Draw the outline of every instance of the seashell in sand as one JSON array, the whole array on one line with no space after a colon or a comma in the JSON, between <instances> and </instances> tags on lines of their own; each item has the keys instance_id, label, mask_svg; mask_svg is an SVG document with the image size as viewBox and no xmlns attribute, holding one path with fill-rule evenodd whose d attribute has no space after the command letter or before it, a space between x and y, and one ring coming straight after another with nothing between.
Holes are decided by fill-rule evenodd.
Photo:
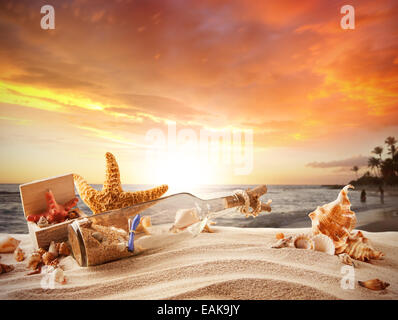
<instances>
[{"instance_id":1,"label":"seashell in sand","mask_svg":"<svg viewBox=\"0 0 398 320\"><path fill-rule=\"evenodd\" d=\"M181 209L177 211L174 224L170 230L174 232L185 229L187 227L196 223L200 221L200 220L197 213L197 209L196 208L193 208L189 209Z\"/></svg>"},{"instance_id":2,"label":"seashell in sand","mask_svg":"<svg viewBox=\"0 0 398 320\"><path fill-rule=\"evenodd\" d=\"M40 254L41 258L47 251L43 248L40 248L35 251L35 252L39 254Z\"/></svg>"},{"instance_id":3,"label":"seashell in sand","mask_svg":"<svg viewBox=\"0 0 398 320\"><path fill-rule=\"evenodd\" d=\"M20 262L24 260L25 259L25 255L23 251L19 246L14 252L14 257L17 262Z\"/></svg>"},{"instance_id":4,"label":"seashell in sand","mask_svg":"<svg viewBox=\"0 0 398 320\"><path fill-rule=\"evenodd\" d=\"M202 232L213 233L214 233L213 229L210 228L209 224L215 224L215 222L211 221L207 224L205 224L205 226L203 228Z\"/></svg>"},{"instance_id":5,"label":"seashell in sand","mask_svg":"<svg viewBox=\"0 0 398 320\"><path fill-rule=\"evenodd\" d=\"M347 253L351 258L362 261L366 262L372 259L381 259L384 255L383 253L374 249L370 243L369 239L363 236L362 232L358 231L355 235L349 235L345 241L341 241L337 243L336 248L336 254Z\"/></svg>"},{"instance_id":6,"label":"seashell in sand","mask_svg":"<svg viewBox=\"0 0 398 320\"><path fill-rule=\"evenodd\" d=\"M312 239L307 235L303 234L297 235L294 239L293 243L295 248L303 249L307 249L311 250L314 248L314 244Z\"/></svg>"},{"instance_id":7,"label":"seashell in sand","mask_svg":"<svg viewBox=\"0 0 398 320\"><path fill-rule=\"evenodd\" d=\"M34 270L37 269L38 265L42 262L42 258L40 254L37 252L33 252L29 258L28 257L27 263L27 267Z\"/></svg>"},{"instance_id":8,"label":"seashell in sand","mask_svg":"<svg viewBox=\"0 0 398 320\"><path fill-rule=\"evenodd\" d=\"M348 188L355 188L350 185L346 185L340 192L336 200L317 208L315 211L310 213L309 216L312 221L312 231L314 235L323 234L329 237L334 241L340 241L342 238L347 237L354 227L356 223L356 217L354 212L350 210L351 204L348 197Z\"/></svg>"},{"instance_id":9,"label":"seashell in sand","mask_svg":"<svg viewBox=\"0 0 398 320\"><path fill-rule=\"evenodd\" d=\"M271 248L280 248L287 247L289 246L292 239L292 236L289 236L289 237L281 239L271 246Z\"/></svg>"},{"instance_id":10,"label":"seashell in sand","mask_svg":"<svg viewBox=\"0 0 398 320\"><path fill-rule=\"evenodd\" d=\"M149 230L147 228L151 227L152 225L150 216L143 216L142 218L141 216L140 222L136 229L136 233L144 233L148 235L150 234Z\"/></svg>"},{"instance_id":11,"label":"seashell in sand","mask_svg":"<svg viewBox=\"0 0 398 320\"><path fill-rule=\"evenodd\" d=\"M103 234L99 232L93 232L92 235L93 239L94 237L98 242L102 242L103 240Z\"/></svg>"},{"instance_id":12,"label":"seashell in sand","mask_svg":"<svg viewBox=\"0 0 398 320\"><path fill-rule=\"evenodd\" d=\"M282 233L277 233L276 235L276 239L279 240L284 238L284 234Z\"/></svg>"},{"instance_id":13,"label":"seashell in sand","mask_svg":"<svg viewBox=\"0 0 398 320\"><path fill-rule=\"evenodd\" d=\"M378 279L371 279L373 280L362 281L358 281L358 284L363 287L373 290L383 290L389 286L390 284L386 282L384 282Z\"/></svg>"},{"instance_id":14,"label":"seashell in sand","mask_svg":"<svg viewBox=\"0 0 398 320\"><path fill-rule=\"evenodd\" d=\"M70 249L69 245L65 242L60 242L62 243L58 243L58 251L59 255L68 256L69 256L71 252Z\"/></svg>"},{"instance_id":15,"label":"seashell in sand","mask_svg":"<svg viewBox=\"0 0 398 320\"><path fill-rule=\"evenodd\" d=\"M66 279L64 275L63 269L62 269L58 267L53 271L52 272L53 277L54 275L54 280L59 283L64 284L66 283Z\"/></svg>"},{"instance_id":16,"label":"seashell in sand","mask_svg":"<svg viewBox=\"0 0 398 320\"><path fill-rule=\"evenodd\" d=\"M48 251L50 253L54 256L54 258L58 257L59 254L58 251L56 243L53 240L50 244Z\"/></svg>"},{"instance_id":17,"label":"seashell in sand","mask_svg":"<svg viewBox=\"0 0 398 320\"><path fill-rule=\"evenodd\" d=\"M352 260L351 257L346 253L341 253L343 254L339 254L338 257L341 262L345 264L350 265L354 267L356 267L356 263L355 265L353 258Z\"/></svg>"},{"instance_id":18,"label":"seashell in sand","mask_svg":"<svg viewBox=\"0 0 398 320\"><path fill-rule=\"evenodd\" d=\"M0 235L0 253L13 253L18 246L21 241L14 238L8 235Z\"/></svg>"},{"instance_id":19,"label":"seashell in sand","mask_svg":"<svg viewBox=\"0 0 398 320\"><path fill-rule=\"evenodd\" d=\"M352 231L356 223L356 217L354 212L350 210L351 204L348 195L348 189L354 187L350 185L346 185L340 192L336 200L332 202L319 207L308 215L312 221L312 231L314 235L322 234L327 236L333 241L335 248L335 254L347 253L351 258L363 261L368 261L371 259L380 259L384 254L374 249L367 238L366 239L360 231L354 235Z\"/></svg>"},{"instance_id":20,"label":"seashell in sand","mask_svg":"<svg viewBox=\"0 0 398 320\"><path fill-rule=\"evenodd\" d=\"M5 273L7 273L13 270L14 270L14 266L12 265L0 264L0 274Z\"/></svg>"},{"instance_id":21,"label":"seashell in sand","mask_svg":"<svg viewBox=\"0 0 398 320\"><path fill-rule=\"evenodd\" d=\"M53 254L49 252L46 252L44 255L43 253L42 260L45 265L50 265L50 264L55 258Z\"/></svg>"},{"instance_id":22,"label":"seashell in sand","mask_svg":"<svg viewBox=\"0 0 398 320\"><path fill-rule=\"evenodd\" d=\"M326 253L330 255L334 255L335 253L335 246L332 240L327 236L322 234L318 234L312 238L314 245L314 250Z\"/></svg>"},{"instance_id":23,"label":"seashell in sand","mask_svg":"<svg viewBox=\"0 0 398 320\"><path fill-rule=\"evenodd\" d=\"M58 258L56 258L52 260L49 264L49 266L56 267L58 266L59 262Z\"/></svg>"},{"instance_id":24,"label":"seashell in sand","mask_svg":"<svg viewBox=\"0 0 398 320\"><path fill-rule=\"evenodd\" d=\"M43 216L42 215L37 223L37 225L41 228L47 227L49 224L48 220Z\"/></svg>"}]
</instances>

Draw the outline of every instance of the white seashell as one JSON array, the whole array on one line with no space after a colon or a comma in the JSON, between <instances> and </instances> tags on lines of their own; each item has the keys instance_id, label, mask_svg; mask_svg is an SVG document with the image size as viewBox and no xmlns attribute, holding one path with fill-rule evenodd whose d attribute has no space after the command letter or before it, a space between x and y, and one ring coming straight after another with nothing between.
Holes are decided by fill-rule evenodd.
<instances>
[{"instance_id":1,"label":"white seashell","mask_svg":"<svg viewBox=\"0 0 398 320\"><path fill-rule=\"evenodd\" d=\"M52 273L53 277L54 275L54 280L59 283L64 284L65 282L65 278L63 270L60 268L56 268Z\"/></svg>"},{"instance_id":2,"label":"white seashell","mask_svg":"<svg viewBox=\"0 0 398 320\"><path fill-rule=\"evenodd\" d=\"M304 234L303 234L296 236L293 243L295 248L312 250L314 248L314 244L312 239L308 236Z\"/></svg>"},{"instance_id":3,"label":"white seashell","mask_svg":"<svg viewBox=\"0 0 398 320\"><path fill-rule=\"evenodd\" d=\"M50 253L54 256L54 258L58 257L59 253L55 242L53 240L50 244L48 251Z\"/></svg>"},{"instance_id":4,"label":"white seashell","mask_svg":"<svg viewBox=\"0 0 398 320\"><path fill-rule=\"evenodd\" d=\"M332 240L327 236L322 234L318 234L312 238L314 245L314 250L326 253L330 255L334 255L335 253L335 246Z\"/></svg>"},{"instance_id":5,"label":"white seashell","mask_svg":"<svg viewBox=\"0 0 398 320\"><path fill-rule=\"evenodd\" d=\"M175 217L175 221L173 227L176 229L183 229L200 221L196 208L193 208L189 209L182 209L178 210Z\"/></svg>"},{"instance_id":6,"label":"white seashell","mask_svg":"<svg viewBox=\"0 0 398 320\"><path fill-rule=\"evenodd\" d=\"M1 235L0 238L0 253L13 253L18 246L21 241L14 238L8 235Z\"/></svg>"},{"instance_id":7,"label":"white seashell","mask_svg":"<svg viewBox=\"0 0 398 320\"><path fill-rule=\"evenodd\" d=\"M41 228L47 227L49 224L49 223L45 217L43 216L42 215L37 223L37 225Z\"/></svg>"}]
</instances>

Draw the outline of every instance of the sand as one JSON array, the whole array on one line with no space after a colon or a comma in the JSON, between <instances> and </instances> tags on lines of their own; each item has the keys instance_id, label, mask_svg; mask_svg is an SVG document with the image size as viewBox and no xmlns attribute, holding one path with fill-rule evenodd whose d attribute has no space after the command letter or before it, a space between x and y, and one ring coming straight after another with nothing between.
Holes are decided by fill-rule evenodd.
<instances>
[{"instance_id":1,"label":"sand","mask_svg":"<svg viewBox=\"0 0 398 320\"><path fill-rule=\"evenodd\" d=\"M365 280L378 278L391 284L385 291L374 291L361 287L356 283L354 289L343 289L340 283L343 276L341 272L342 265L336 256L332 256L319 252L290 248L270 249L270 245L275 241L275 233L282 232L287 235L309 232L308 228L292 229L214 227L215 233L204 233L195 238L133 257L90 268L80 268L71 256L60 261L67 278L67 284L63 285L56 283L54 289L43 289L40 284L44 275L35 275L27 276L26 262L16 263L11 254L1 254L0 263L13 263L16 269L9 273L0 275L0 299L7 299L398 299L398 232L364 232L376 249L383 251L386 255L385 259L370 263L358 262L355 271L355 280ZM21 247L28 252L32 250L29 236L20 234L13 237L22 240Z\"/></svg>"}]
</instances>

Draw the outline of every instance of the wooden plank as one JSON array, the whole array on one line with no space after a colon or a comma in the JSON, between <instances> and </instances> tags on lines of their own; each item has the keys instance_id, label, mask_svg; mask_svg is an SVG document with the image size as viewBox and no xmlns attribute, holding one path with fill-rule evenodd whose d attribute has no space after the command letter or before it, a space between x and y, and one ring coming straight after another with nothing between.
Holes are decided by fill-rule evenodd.
<instances>
[{"instance_id":1,"label":"wooden plank","mask_svg":"<svg viewBox=\"0 0 398 320\"><path fill-rule=\"evenodd\" d=\"M25 184L20 185L20 194L25 217L32 214L37 214L41 213L47 209L47 204L45 198L45 192L50 189L53 193L57 202L63 204L72 199L76 196L74 186L73 174L68 174L62 176L54 177Z\"/></svg>"},{"instance_id":2,"label":"wooden plank","mask_svg":"<svg viewBox=\"0 0 398 320\"><path fill-rule=\"evenodd\" d=\"M74 221L75 219L69 220L53 225L44 228L40 228L36 223L32 222L27 222L28 224L29 232L31 236L33 244L35 248L43 248L47 249L51 242L51 241L60 242L68 240L68 225ZM73 209L78 212L80 218L86 216L79 208Z\"/></svg>"}]
</instances>

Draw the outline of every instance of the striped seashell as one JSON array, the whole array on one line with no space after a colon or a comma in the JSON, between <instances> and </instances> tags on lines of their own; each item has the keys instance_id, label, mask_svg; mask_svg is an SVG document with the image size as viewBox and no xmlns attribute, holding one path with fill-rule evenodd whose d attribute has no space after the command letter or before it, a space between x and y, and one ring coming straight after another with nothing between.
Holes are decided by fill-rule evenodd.
<instances>
[{"instance_id":1,"label":"striped seashell","mask_svg":"<svg viewBox=\"0 0 398 320\"><path fill-rule=\"evenodd\" d=\"M303 234L301 234L297 236L294 239L293 243L295 248L312 250L314 247L314 243L310 236Z\"/></svg>"},{"instance_id":2,"label":"striped seashell","mask_svg":"<svg viewBox=\"0 0 398 320\"><path fill-rule=\"evenodd\" d=\"M279 240L271 246L271 248L275 248L279 249L282 248L287 247L289 246L292 239L292 236L288 236L290 237L283 238Z\"/></svg>"},{"instance_id":3,"label":"striped seashell","mask_svg":"<svg viewBox=\"0 0 398 320\"><path fill-rule=\"evenodd\" d=\"M381 259L384 255L383 253L374 249L370 243L369 239L363 236L362 232L358 231L355 235L349 235L345 241L338 242L336 246L336 254L347 253L351 258L362 261L366 262L372 259Z\"/></svg>"},{"instance_id":4,"label":"striped seashell","mask_svg":"<svg viewBox=\"0 0 398 320\"><path fill-rule=\"evenodd\" d=\"M341 253L343 254L339 254L338 257L341 262L347 265L349 265L355 267L356 267L356 264L355 264L353 259L346 253Z\"/></svg>"},{"instance_id":5,"label":"striped seashell","mask_svg":"<svg viewBox=\"0 0 398 320\"><path fill-rule=\"evenodd\" d=\"M348 197L348 188L355 188L350 185L346 185L340 192L336 200L317 208L315 211L310 213L309 216L312 221L312 231L314 235L323 234L329 237L334 241L340 241L348 236L356 224L356 217L354 212L350 210L351 204Z\"/></svg>"}]
</instances>

